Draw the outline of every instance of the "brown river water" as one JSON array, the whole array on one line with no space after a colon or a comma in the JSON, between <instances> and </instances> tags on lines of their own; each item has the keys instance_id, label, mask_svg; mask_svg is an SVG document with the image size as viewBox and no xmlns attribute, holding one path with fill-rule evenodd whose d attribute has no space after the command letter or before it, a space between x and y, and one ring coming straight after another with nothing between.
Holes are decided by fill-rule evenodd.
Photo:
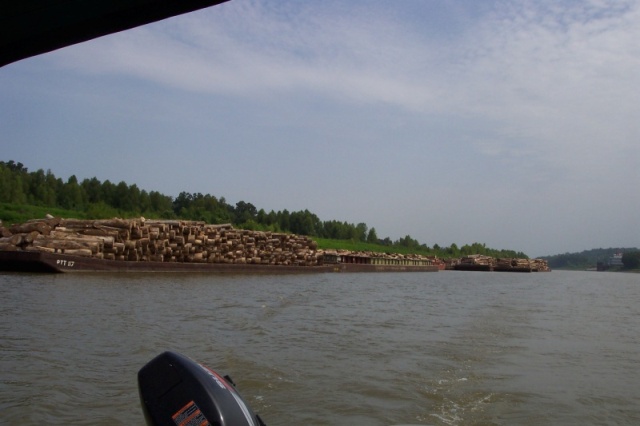
<instances>
[{"instance_id":1,"label":"brown river water","mask_svg":"<svg viewBox=\"0 0 640 426\"><path fill-rule=\"evenodd\" d=\"M0 425L145 425L137 389L137 370L165 349L180 352L234 379L241 394L268 425L640 425L640 274L553 271L528 274L444 271L435 273L383 273L276 276L224 276L177 274L90 274L64 275L0 274Z\"/></svg>"}]
</instances>

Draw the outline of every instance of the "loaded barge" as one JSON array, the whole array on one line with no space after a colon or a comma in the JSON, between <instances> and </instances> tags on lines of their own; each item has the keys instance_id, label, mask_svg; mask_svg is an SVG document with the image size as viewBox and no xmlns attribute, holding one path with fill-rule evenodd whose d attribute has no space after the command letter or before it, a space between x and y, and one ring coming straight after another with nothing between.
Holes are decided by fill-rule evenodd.
<instances>
[{"instance_id":1,"label":"loaded barge","mask_svg":"<svg viewBox=\"0 0 640 426\"><path fill-rule=\"evenodd\" d=\"M534 272L549 272L550 268L545 260L541 259L500 258L495 258L488 256L480 255L476 254L463 257L451 265L451 269L463 271L509 272L523 272L527 273Z\"/></svg>"},{"instance_id":2,"label":"loaded barge","mask_svg":"<svg viewBox=\"0 0 640 426\"><path fill-rule=\"evenodd\" d=\"M139 219L80 220L55 218L34 220L4 228L0 227L0 270L26 272L199 272L253 274L278 274L332 272L436 272L440 269L433 260L423 256L388 254L344 252L325 252L317 248L317 243L308 237L289 234L234 229L230 224L214 225L191 221L160 221Z\"/></svg>"}]
</instances>

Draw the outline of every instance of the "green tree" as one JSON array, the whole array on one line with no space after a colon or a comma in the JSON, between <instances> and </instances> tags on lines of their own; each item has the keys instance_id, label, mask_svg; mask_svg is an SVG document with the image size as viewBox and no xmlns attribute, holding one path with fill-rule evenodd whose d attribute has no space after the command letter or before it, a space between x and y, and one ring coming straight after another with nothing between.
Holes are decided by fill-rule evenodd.
<instances>
[{"instance_id":1,"label":"green tree","mask_svg":"<svg viewBox=\"0 0 640 426\"><path fill-rule=\"evenodd\" d=\"M54 206L56 205L58 185L58 181L57 179L50 169L48 169L45 176L45 185L47 189L46 192L46 206Z\"/></svg>"},{"instance_id":2,"label":"green tree","mask_svg":"<svg viewBox=\"0 0 640 426\"><path fill-rule=\"evenodd\" d=\"M286 232L290 230L290 215L289 210L285 209L281 212L278 212L277 216L278 218L278 225L280 229L284 232Z\"/></svg>"},{"instance_id":3,"label":"green tree","mask_svg":"<svg viewBox=\"0 0 640 426\"><path fill-rule=\"evenodd\" d=\"M12 181L13 175L10 169L2 162L0 162L0 202L8 203L11 202L11 191Z\"/></svg>"},{"instance_id":4,"label":"green tree","mask_svg":"<svg viewBox=\"0 0 640 426\"><path fill-rule=\"evenodd\" d=\"M118 202L117 200L116 187L113 183L106 179L102 184L102 193L101 200L105 202L108 205L115 207Z\"/></svg>"},{"instance_id":5,"label":"green tree","mask_svg":"<svg viewBox=\"0 0 640 426\"><path fill-rule=\"evenodd\" d=\"M65 209L74 210L83 210L85 204L84 201L84 192L79 184L76 176L74 174L68 178L67 182L62 185L57 194L58 196L58 204Z\"/></svg>"},{"instance_id":6,"label":"green tree","mask_svg":"<svg viewBox=\"0 0 640 426\"><path fill-rule=\"evenodd\" d=\"M308 210L291 212L289 219L289 231L295 234L313 236L317 236L321 233L322 224L318 217Z\"/></svg>"},{"instance_id":7,"label":"green tree","mask_svg":"<svg viewBox=\"0 0 640 426\"><path fill-rule=\"evenodd\" d=\"M103 198L102 183L95 177L89 179L84 179L81 184L81 185L86 195L88 203L99 203L100 201L104 201Z\"/></svg>"},{"instance_id":8,"label":"green tree","mask_svg":"<svg viewBox=\"0 0 640 426\"><path fill-rule=\"evenodd\" d=\"M632 251L623 253L622 260L625 269L636 269L640 268L640 251Z\"/></svg>"},{"instance_id":9,"label":"green tree","mask_svg":"<svg viewBox=\"0 0 640 426\"><path fill-rule=\"evenodd\" d=\"M12 160L11 160L7 162L6 163L2 162L9 170L15 173L23 173L27 174L28 170L21 162L16 163Z\"/></svg>"},{"instance_id":10,"label":"green tree","mask_svg":"<svg viewBox=\"0 0 640 426\"><path fill-rule=\"evenodd\" d=\"M408 248L415 248L419 246L419 242L411 237L410 235L406 235L405 237L398 240L395 244L398 246Z\"/></svg>"},{"instance_id":11,"label":"green tree","mask_svg":"<svg viewBox=\"0 0 640 426\"><path fill-rule=\"evenodd\" d=\"M365 241L367 236L368 226L364 223L358 223L355 228L355 240L364 242Z\"/></svg>"},{"instance_id":12,"label":"green tree","mask_svg":"<svg viewBox=\"0 0 640 426\"><path fill-rule=\"evenodd\" d=\"M267 220L267 214L265 210L261 208L261 209L258 210L256 217L256 222L261 225L268 225Z\"/></svg>"},{"instance_id":13,"label":"green tree","mask_svg":"<svg viewBox=\"0 0 640 426\"><path fill-rule=\"evenodd\" d=\"M378 238L376 231L374 227L373 227L368 231L366 242L369 243L373 244L377 244L379 243Z\"/></svg>"},{"instance_id":14,"label":"green tree","mask_svg":"<svg viewBox=\"0 0 640 426\"><path fill-rule=\"evenodd\" d=\"M27 197L30 204L35 205L47 205L45 198L46 198L46 178L44 170L40 169L35 172L30 174L28 182L28 192Z\"/></svg>"},{"instance_id":15,"label":"green tree","mask_svg":"<svg viewBox=\"0 0 640 426\"><path fill-rule=\"evenodd\" d=\"M393 242L390 237L385 237L382 241L381 239L381 243L383 246L387 246L389 247L393 245Z\"/></svg>"},{"instance_id":16,"label":"green tree","mask_svg":"<svg viewBox=\"0 0 640 426\"><path fill-rule=\"evenodd\" d=\"M173 210L176 215L180 216L187 213L193 201L193 195L189 193L183 191L173 200L172 207Z\"/></svg>"},{"instance_id":17,"label":"green tree","mask_svg":"<svg viewBox=\"0 0 640 426\"><path fill-rule=\"evenodd\" d=\"M135 184L130 187L126 182L122 181L115 186L114 192L114 196L110 204L115 208L123 212L134 212L138 210L140 192Z\"/></svg>"},{"instance_id":18,"label":"green tree","mask_svg":"<svg viewBox=\"0 0 640 426\"><path fill-rule=\"evenodd\" d=\"M144 214L145 213L147 214L152 213L151 202L150 196L148 192L144 190L140 190L140 195L139 200L138 211Z\"/></svg>"},{"instance_id":19,"label":"green tree","mask_svg":"<svg viewBox=\"0 0 640 426\"><path fill-rule=\"evenodd\" d=\"M166 196L156 191L151 191L149 194L151 209L155 214L163 215L167 213L172 214L172 201L171 197Z\"/></svg>"},{"instance_id":20,"label":"green tree","mask_svg":"<svg viewBox=\"0 0 640 426\"><path fill-rule=\"evenodd\" d=\"M257 209L253 204L242 201L238 201L233 211L234 215L234 224L242 224L251 220L255 220L257 213Z\"/></svg>"}]
</instances>

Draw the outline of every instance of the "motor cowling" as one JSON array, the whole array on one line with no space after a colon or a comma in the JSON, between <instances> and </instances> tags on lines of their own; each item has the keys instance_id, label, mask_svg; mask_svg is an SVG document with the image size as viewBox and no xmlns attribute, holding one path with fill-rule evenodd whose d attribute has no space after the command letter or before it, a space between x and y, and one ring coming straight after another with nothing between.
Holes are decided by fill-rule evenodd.
<instances>
[{"instance_id":1,"label":"motor cowling","mask_svg":"<svg viewBox=\"0 0 640 426\"><path fill-rule=\"evenodd\" d=\"M138 375L139 394L146 422L150 426L264 426L263 422L249 407L237 391L229 376L225 377L179 353L167 351L156 357L139 370Z\"/></svg>"}]
</instances>

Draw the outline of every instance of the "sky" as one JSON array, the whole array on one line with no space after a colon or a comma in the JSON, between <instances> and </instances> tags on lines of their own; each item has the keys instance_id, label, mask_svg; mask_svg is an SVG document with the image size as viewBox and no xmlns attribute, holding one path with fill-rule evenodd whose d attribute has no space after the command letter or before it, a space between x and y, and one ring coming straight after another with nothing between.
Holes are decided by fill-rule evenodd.
<instances>
[{"instance_id":1,"label":"sky","mask_svg":"<svg viewBox=\"0 0 640 426\"><path fill-rule=\"evenodd\" d=\"M51 170L57 177L119 181L175 197L183 191L224 197L230 205L243 200L266 210L310 210L321 219L365 223L381 238L399 239L407 235L427 245L484 243L490 248L519 250L533 257L598 248L640 247L640 1L636 0L392 0L329 0L304 2L292 0L234 0L223 4L26 59L0 68L0 160L22 162L30 171Z\"/></svg>"}]
</instances>

